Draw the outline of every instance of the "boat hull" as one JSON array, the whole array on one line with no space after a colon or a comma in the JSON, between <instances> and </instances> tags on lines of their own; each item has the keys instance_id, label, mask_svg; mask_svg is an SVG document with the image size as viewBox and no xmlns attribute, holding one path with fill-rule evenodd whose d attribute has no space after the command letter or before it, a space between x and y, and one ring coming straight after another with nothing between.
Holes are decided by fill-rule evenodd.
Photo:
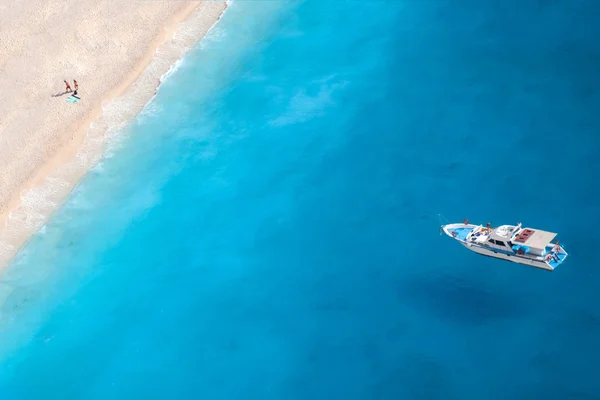
<instances>
[{"instance_id":1,"label":"boat hull","mask_svg":"<svg viewBox=\"0 0 600 400\"><path fill-rule=\"evenodd\" d=\"M472 251L481 255L504 260L517 263L531 266L551 271L555 269L542 260L506 254L485 248L460 241L459 241L462 245Z\"/></svg>"}]
</instances>

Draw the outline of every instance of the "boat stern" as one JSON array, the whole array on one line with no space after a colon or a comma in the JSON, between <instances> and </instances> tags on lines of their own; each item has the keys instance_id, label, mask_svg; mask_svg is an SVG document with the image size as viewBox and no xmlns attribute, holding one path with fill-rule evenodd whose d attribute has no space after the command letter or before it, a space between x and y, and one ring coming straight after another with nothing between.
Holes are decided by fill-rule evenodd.
<instances>
[{"instance_id":1,"label":"boat stern","mask_svg":"<svg viewBox=\"0 0 600 400\"><path fill-rule=\"evenodd\" d=\"M556 269L559 266L563 264L568 256L568 254L562 246L556 245L554 246L548 246L546 253L544 257L544 261L550 268L552 270Z\"/></svg>"}]
</instances>

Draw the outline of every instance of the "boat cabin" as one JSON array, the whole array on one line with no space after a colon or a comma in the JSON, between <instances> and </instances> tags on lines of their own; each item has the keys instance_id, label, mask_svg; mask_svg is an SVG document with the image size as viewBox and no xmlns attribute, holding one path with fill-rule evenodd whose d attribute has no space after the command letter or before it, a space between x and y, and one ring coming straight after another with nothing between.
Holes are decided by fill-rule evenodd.
<instances>
[{"instance_id":1,"label":"boat cabin","mask_svg":"<svg viewBox=\"0 0 600 400\"><path fill-rule=\"evenodd\" d=\"M493 248L510 252L522 255L529 254L539 256L546 254L546 247L551 245L551 241L558 235L555 233L529 228L521 228L520 224L516 226L504 225L492 230L485 244L485 245Z\"/></svg>"},{"instance_id":2,"label":"boat cabin","mask_svg":"<svg viewBox=\"0 0 600 400\"><path fill-rule=\"evenodd\" d=\"M515 231L517 227L506 225L504 225L492 230L484 245L497 249L508 252L512 252L512 244L510 240L514 231Z\"/></svg>"}]
</instances>

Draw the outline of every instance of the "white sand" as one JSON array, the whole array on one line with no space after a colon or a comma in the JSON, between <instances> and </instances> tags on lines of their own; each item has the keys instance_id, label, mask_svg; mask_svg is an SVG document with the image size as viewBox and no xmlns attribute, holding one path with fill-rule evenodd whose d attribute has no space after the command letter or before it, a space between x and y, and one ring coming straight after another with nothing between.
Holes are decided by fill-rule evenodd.
<instances>
[{"instance_id":1,"label":"white sand","mask_svg":"<svg viewBox=\"0 0 600 400\"><path fill-rule=\"evenodd\" d=\"M183 53L183 48L202 37L218 19L227 6L223 1L139 0L13 0L0 3L0 137L0 266L11 258L19 247L40 225L88 168L93 166L88 162L76 171L72 168L67 182L61 181L60 190L51 189L54 196L42 209L37 208L36 223L28 223L32 217L26 194L48 185L50 179L71 162L89 137L90 123L95 120L102 122L102 103L123 95L135 96L135 106L120 118L131 117L151 98L160 78ZM80 101L73 105L64 101L70 94L52 97L65 91L64 79L73 87L73 79L78 80ZM187 34L177 40L171 38L185 19ZM153 58L158 47L165 49L160 60ZM106 121L97 125L106 127Z\"/></svg>"}]
</instances>

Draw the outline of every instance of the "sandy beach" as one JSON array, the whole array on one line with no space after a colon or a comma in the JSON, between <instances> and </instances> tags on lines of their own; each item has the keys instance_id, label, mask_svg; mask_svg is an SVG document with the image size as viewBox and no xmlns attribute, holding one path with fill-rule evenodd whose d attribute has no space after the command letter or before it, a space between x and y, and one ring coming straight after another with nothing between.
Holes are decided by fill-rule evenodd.
<instances>
[{"instance_id":1,"label":"sandy beach","mask_svg":"<svg viewBox=\"0 0 600 400\"><path fill-rule=\"evenodd\" d=\"M107 120L107 104L128 96L128 107L117 115L120 122L133 117L153 95L162 75L198 40L216 23L226 8L226 2L170 1L86 0L18 0L0 6L0 91L3 95L0 101L0 267L11 259L27 238L42 226L49 214L57 208L76 182L98 161L106 133L114 124ZM73 104L65 101L72 93L65 93L65 80L74 88L73 79L78 81L80 101ZM185 34L176 36L185 27ZM95 128L92 136L90 126Z\"/></svg>"}]
</instances>

